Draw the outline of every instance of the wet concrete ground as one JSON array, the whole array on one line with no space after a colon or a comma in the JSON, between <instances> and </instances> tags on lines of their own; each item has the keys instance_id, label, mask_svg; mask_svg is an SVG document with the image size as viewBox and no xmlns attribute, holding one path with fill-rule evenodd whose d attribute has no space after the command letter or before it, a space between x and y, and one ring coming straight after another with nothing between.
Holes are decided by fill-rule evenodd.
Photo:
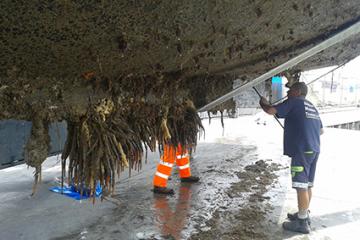
<instances>
[{"instance_id":1,"label":"wet concrete ground","mask_svg":"<svg viewBox=\"0 0 360 240\"><path fill-rule=\"evenodd\" d=\"M360 136L360 132L335 129L327 129L322 139L322 152L320 157L311 210L313 232L309 235L297 235L282 230L281 225L288 211L296 211L296 199L295 191L291 189L288 168L289 159L282 155L282 130L273 119L262 115L260 121L255 121L259 116L225 119L225 130L221 129L219 119L213 119L210 127L205 120L206 130L206 138L201 140L191 163L193 175L201 177L201 182L194 184L180 183L176 169L168 185L175 189L175 196L166 196L156 195L151 192L153 176L159 156L155 153L149 153L148 161L140 172L133 172L131 177L124 173L119 182L114 196L94 205L86 200L80 202L48 191L49 186L56 185L60 170L59 164L55 165L56 157L49 159L44 168L44 181L35 197L30 198L32 179L32 169L27 170L25 166L18 166L0 171L0 239L234 239L359 239L360 229L360 191L358 187L359 151L356 144Z\"/></svg>"}]
</instances>

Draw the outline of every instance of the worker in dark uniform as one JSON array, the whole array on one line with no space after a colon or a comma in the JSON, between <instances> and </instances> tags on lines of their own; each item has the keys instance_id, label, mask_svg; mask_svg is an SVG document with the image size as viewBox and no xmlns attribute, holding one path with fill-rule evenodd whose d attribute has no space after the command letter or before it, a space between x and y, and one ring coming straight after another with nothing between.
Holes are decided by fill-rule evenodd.
<instances>
[{"instance_id":1,"label":"worker in dark uniform","mask_svg":"<svg viewBox=\"0 0 360 240\"><path fill-rule=\"evenodd\" d=\"M291 157L291 164L292 186L297 190L298 208L298 212L293 214L288 214L289 221L283 223L283 228L290 231L305 233L310 233L310 227L309 206L312 194L312 189L314 181L316 166L320 151L320 136L323 132L321 119L317 110L312 103L305 99L307 92L307 87L305 83L301 82L296 82L289 88L287 100L275 106L271 106L265 98L261 96L260 105L267 114L275 115L280 118L285 118L284 135L284 154Z\"/></svg>"}]
</instances>

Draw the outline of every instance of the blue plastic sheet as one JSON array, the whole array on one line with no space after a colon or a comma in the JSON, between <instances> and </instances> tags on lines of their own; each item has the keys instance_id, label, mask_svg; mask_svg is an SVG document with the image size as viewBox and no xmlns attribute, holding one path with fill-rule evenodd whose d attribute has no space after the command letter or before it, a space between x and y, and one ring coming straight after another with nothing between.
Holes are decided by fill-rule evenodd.
<instances>
[{"instance_id":1,"label":"blue plastic sheet","mask_svg":"<svg viewBox=\"0 0 360 240\"><path fill-rule=\"evenodd\" d=\"M59 193L77 200L86 199L92 196L89 195L89 190L84 188L83 191L83 195L80 194L80 192L76 190L74 186L64 186L62 189L61 186L55 186L57 187L52 187L48 189L51 191L57 193ZM97 197L101 196L102 192L102 189L100 183L97 183L95 190L95 196Z\"/></svg>"}]
</instances>

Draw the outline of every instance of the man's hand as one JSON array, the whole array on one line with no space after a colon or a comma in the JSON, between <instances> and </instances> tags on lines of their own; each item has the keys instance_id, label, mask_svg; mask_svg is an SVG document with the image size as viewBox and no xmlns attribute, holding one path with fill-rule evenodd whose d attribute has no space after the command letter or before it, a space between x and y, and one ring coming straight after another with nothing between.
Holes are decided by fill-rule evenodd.
<instances>
[{"instance_id":1,"label":"man's hand","mask_svg":"<svg viewBox=\"0 0 360 240\"><path fill-rule=\"evenodd\" d=\"M267 99L263 97L261 97L259 103L263 110L267 113L271 115L275 115L277 111L276 110L274 107L272 107Z\"/></svg>"}]
</instances>

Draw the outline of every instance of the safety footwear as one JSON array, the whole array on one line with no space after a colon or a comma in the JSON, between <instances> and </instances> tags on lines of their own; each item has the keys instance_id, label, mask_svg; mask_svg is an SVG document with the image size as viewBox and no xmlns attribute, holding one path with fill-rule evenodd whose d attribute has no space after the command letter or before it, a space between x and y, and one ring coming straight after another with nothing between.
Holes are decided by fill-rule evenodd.
<instances>
[{"instance_id":1,"label":"safety footwear","mask_svg":"<svg viewBox=\"0 0 360 240\"><path fill-rule=\"evenodd\" d=\"M285 222L283 223L283 227L284 229L289 231L302 233L306 234L310 233L310 227L308 221L305 219L301 219L297 218L296 220Z\"/></svg>"},{"instance_id":2,"label":"safety footwear","mask_svg":"<svg viewBox=\"0 0 360 240\"><path fill-rule=\"evenodd\" d=\"M290 213L287 214L287 218L291 221L293 221L297 219L298 219L298 212L292 214ZM309 214L308 217L306 219L309 225L311 225L311 222ZM310 211L309 212L310 214Z\"/></svg>"},{"instance_id":3,"label":"safety footwear","mask_svg":"<svg viewBox=\"0 0 360 240\"><path fill-rule=\"evenodd\" d=\"M192 183L198 182L200 179L200 178L195 176L191 176L186 178L181 178L181 182L185 182Z\"/></svg>"},{"instance_id":4,"label":"safety footwear","mask_svg":"<svg viewBox=\"0 0 360 240\"><path fill-rule=\"evenodd\" d=\"M162 194L166 194L170 195L174 194L174 190L166 187L162 187L154 186L153 191L155 193Z\"/></svg>"}]
</instances>

